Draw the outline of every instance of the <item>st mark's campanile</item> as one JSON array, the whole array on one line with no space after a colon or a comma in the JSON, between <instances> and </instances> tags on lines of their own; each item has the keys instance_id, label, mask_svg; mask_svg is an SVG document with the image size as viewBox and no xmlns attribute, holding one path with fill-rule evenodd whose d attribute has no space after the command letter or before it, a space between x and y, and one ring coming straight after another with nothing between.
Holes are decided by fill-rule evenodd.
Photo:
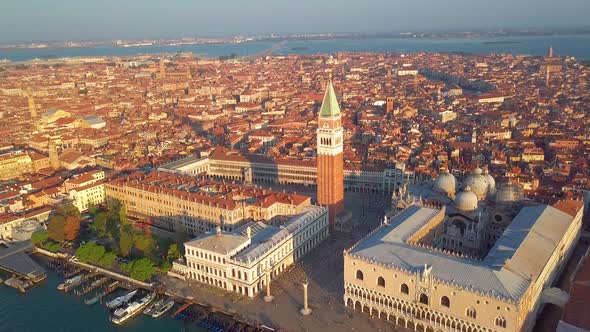
<instances>
[{"instance_id":1,"label":"st mark's campanile","mask_svg":"<svg viewBox=\"0 0 590 332\"><path fill-rule=\"evenodd\" d=\"M330 225L334 225L335 216L343 209L344 188L343 175L343 131L341 119L341 114L337 98L330 78L327 84L324 99L319 114L317 137L317 201L319 205L328 207L329 211Z\"/></svg>"}]
</instances>

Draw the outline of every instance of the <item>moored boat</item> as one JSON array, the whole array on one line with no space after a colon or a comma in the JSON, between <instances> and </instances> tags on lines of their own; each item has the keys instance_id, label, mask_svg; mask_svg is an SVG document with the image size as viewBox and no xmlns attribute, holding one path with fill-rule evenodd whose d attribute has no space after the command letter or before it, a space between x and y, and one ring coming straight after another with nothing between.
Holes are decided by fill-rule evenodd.
<instances>
[{"instance_id":1,"label":"moored boat","mask_svg":"<svg viewBox=\"0 0 590 332\"><path fill-rule=\"evenodd\" d=\"M107 277L102 277L104 278L100 278L92 282L90 286L91 288L95 288L106 282L106 280L109 278Z\"/></svg>"},{"instance_id":2,"label":"moored boat","mask_svg":"<svg viewBox=\"0 0 590 332\"><path fill-rule=\"evenodd\" d=\"M130 318L138 314L150 304L155 298L155 293L150 293L136 301L130 302L130 303L115 310L111 319L112 322L118 325L122 324Z\"/></svg>"},{"instance_id":3,"label":"moored boat","mask_svg":"<svg viewBox=\"0 0 590 332\"><path fill-rule=\"evenodd\" d=\"M137 293L137 289L128 292L121 296L117 297L106 304L107 308L112 309L114 309L131 300L136 293Z\"/></svg>"},{"instance_id":4,"label":"moored boat","mask_svg":"<svg viewBox=\"0 0 590 332\"><path fill-rule=\"evenodd\" d=\"M145 309L143 313L151 316L156 309L163 305L165 301L164 299L160 299L151 305L146 309Z\"/></svg>"},{"instance_id":5,"label":"moored boat","mask_svg":"<svg viewBox=\"0 0 590 332\"><path fill-rule=\"evenodd\" d=\"M81 281L83 277L82 275L78 275L76 276L66 280L65 282L59 285L58 285L57 289L60 290L64 290L67 286L75 284Z\"/></svg>"},{"instance_id":6,"label":"moored boat","mask_svg":"<svg viewBox=\"0 0 590 332\"><path fill-rule=\"evenodd\" d=\"M168 311L174 306L175 302L174 300L169 300L167 301L157 308L156 307L151 315L153 318L157 318L161 316Z\"/></svg>"}]
</instances>

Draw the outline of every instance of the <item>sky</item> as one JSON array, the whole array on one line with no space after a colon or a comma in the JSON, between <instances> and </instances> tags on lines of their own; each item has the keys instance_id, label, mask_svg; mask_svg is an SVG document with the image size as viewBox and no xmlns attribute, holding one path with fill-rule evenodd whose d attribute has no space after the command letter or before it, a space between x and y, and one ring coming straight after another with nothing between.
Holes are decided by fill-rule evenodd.
<instances>
[{"instance_id":1,"label":"sky","mask_svg":"<svg viewBox=\"0 0 590 332\"><path fill-rule=\"evenodd\" d=\"M587 16L590 11L590 0L0 0L0 42L33 41L99 40L194 37L212 37L244 35L339 32L385 32L494 29L505 28L573 28L590 26Z\"/></svg>"}]
</instances>

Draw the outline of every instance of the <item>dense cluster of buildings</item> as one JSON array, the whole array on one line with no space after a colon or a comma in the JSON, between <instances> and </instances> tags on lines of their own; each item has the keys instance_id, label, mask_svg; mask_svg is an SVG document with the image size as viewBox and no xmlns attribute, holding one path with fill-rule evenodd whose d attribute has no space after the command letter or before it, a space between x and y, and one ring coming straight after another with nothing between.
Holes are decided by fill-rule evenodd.
<instances>
[{"instance_id":1,"label":"dense cluster of buildings","mask_svg":"<svg viewBox=\"0 0 590 332\"><path fill-rule=\"evenodd\" d=\"M132 58L97 58L81 61L7 68L6 77L0 85L0 116L11 121L3 123L1 139L5 145L14 145L19 151L12 162L29 164L19 169L18 175L46 169L52 141L61 167L72 169L96 165L117 171L137 170L169 163L183 156L218 158L250 160L254 164L261 156L276 164L278 174L252 167L253 180L315 184L314 174L303 166L316 166L317 146L316 134L323 91L330 72L336 87L335 95L342 109L344 186L369 191L394 191L399 180L389 178L392 172L419 179L434 178L442 165L459 177L479 164L489 164L491 174L510 177L524 189L550 197L566 187L570 190L587 190L588 125L584 107L587 103L588 69L572 58L564 58L499 55L337 53L333 55L299 56L270 56L252 61L196 59L187 54L163 60L148 56ZM242 163L233 168L212 167L222 176L245 178ZM288 166L301 166L292 171Z\"/></svg>"},{"instance_id":2,"label":"dense cluster of buildings","mask_svg":"<svg viewBox=\"0 0 590 332\"><path fill-rule=\"evenodd\" d=\"M565 301L562 293L550 287L575 247L590 198L590 119L588 115L590 70L575 59L507 55L338 53L333 55L269 56L246 60L196 59L190 54L156 57L74 59L5 67L0 87L0 237L4 239L25 238L44 224L55 207L70 202L81 211L116 200L124 204L129 217L165 232L183 233L194 239L185 243L185 256L172 267L171 275L252 297L328 237L335 224L346 219L345 191L392 196L392 208L382 225L344 252L344 301L347 306L396 323L426 331L529 331L544 303ZM268 187L296 186L317 191L315 198Z\"/></svg>"}]
</instances>

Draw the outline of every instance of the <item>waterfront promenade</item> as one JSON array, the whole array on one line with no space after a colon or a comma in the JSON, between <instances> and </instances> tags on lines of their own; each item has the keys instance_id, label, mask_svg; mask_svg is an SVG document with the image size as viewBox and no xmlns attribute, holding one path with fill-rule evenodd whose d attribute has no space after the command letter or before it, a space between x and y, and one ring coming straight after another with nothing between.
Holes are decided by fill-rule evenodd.
<instances>
[{"instance_id":1,"label":"waterfront promenade","mask_svg":"<svg viewBox=\"0 0 590 332\"><path fill-rule=\"evenodd\" d=\"M344 307L342 296L342 282L343 264L341 254L343 249L355 242L349 234L339 233L333 235L295 266L279 276L275 281L271 282L271 293L275 298L273 302L268 303L263 300L263 292L253 299L246 298L194 282L189 283L169 277L163 277L159 280L165 285L169 294L185 298L192 298L197 303L205 304L236 315L246 321L253 323L259 322L276 329L288 331L405 331L396 327L391 323L376 318L372 319L367 315ZM303 290L301 283L306 274L309 281L309 304L313 311L310 316L303 316L298 312L303 306Z\"/></svg>"}]
</instances>

